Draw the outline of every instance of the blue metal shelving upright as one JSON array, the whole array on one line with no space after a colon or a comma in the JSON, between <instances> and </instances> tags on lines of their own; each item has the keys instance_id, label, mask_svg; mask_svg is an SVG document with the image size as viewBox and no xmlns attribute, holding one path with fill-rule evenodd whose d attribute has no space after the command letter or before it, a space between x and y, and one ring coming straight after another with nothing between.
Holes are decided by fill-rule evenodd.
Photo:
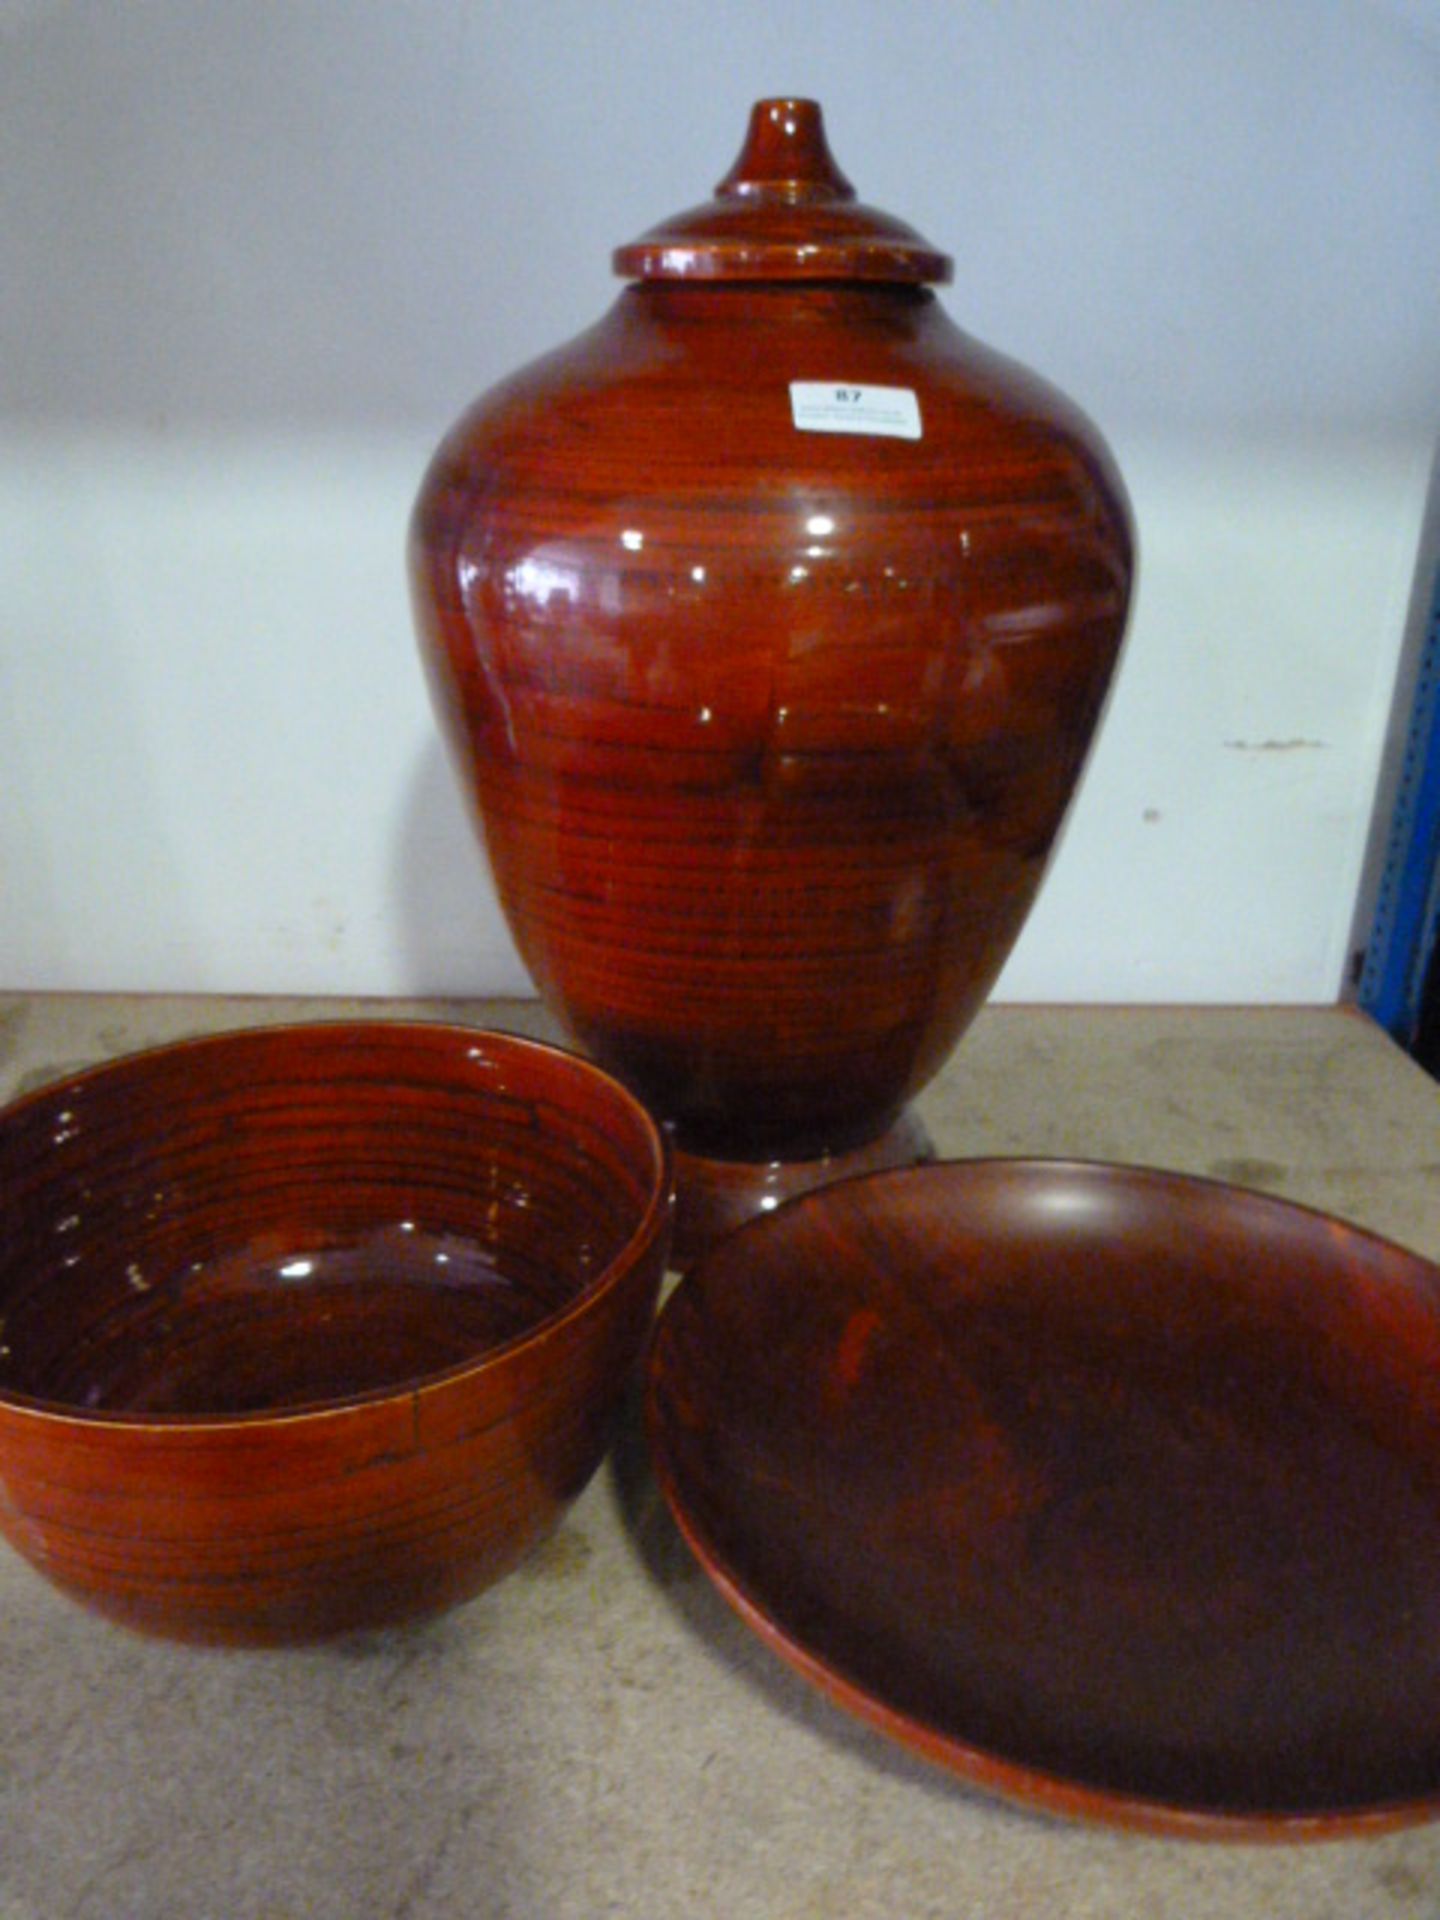
<instances>
[{"instance_id":1,"label":"blue metal shelving upright","mask_svg":"<svg viewBox=\"0 0 1440 1920\"><path fill-rule=\"evenodd\" d=\"M1440 919L1440 584L1438 580L1421 639L1411 702L1371 924L1358 987L1358 1003L1404 1047L1414 1046L1425 984Z\"/></svg>"}]
</instances>

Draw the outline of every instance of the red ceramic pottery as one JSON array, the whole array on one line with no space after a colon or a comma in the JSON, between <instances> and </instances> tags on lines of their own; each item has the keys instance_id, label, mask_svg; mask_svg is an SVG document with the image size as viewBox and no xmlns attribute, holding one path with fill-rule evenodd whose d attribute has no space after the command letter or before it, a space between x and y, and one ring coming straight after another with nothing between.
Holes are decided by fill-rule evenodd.
<instances>
[{"instance_id":1,"label":"red ceramic pottery","mask_svg":"<svg viewBox=\"0 0 1440 1920\"><path fill-rule=\"evenodd\" d=\"M685 1533L719 1588L772 1647L839 1703L967 1780L1057 1813L1203 1837L1300 1840L1378 1831L1440 1814L1440 1271L1397 1246L1278 1199L1170 1174L1094 1164L995 1161L931 1165L838 1182L747 1226L702 1258L663 1309L649 1360L648 1417L657 1475Z\"/></svg>"},{"instance_id":2,"label":"red ceramic pottery","mask_svg":"<svg viewBox=\"0 0 1440 1920\"><path fill-rule=\"evenodd\" d=\"M467 1599L510 1569L555 1523L596 1467L647 1329L666 1256L671 1212L669 1145L634 1097L596 1067L531 1041L464 1028L396 1023L340 1023L223 1035L133 1056L36 1093L0 1114L0 1532L63 1591L130 1627L197 1643L268 1645L393 1624Z\"/></svg>"},{"instance_id":3,"label":"red ceramic pottery","mask_svg":"<svg viewBox=\"0 0 1440 1920\"><path fill-rule=\"evenodd\" d=\"M470 408L438 450L417 502L410 541L415 608L439 709L478 809L502 905L539 990L581 1043L674 1124L682 1153L682 1228L689 1241L848 1166L914 1158L924 1147L905 1105L944 1060L990 988L1031 904L1094 730L1126 620L1133 543L1122 487L1096 431L1047 385L960 332L930 291L949 263L904 223L860 204L830 155L816 104L785 99L757 106L744 150L713 200L615 253L627 287L595 327L511 377Z\"/></svg>"}]
</instances>

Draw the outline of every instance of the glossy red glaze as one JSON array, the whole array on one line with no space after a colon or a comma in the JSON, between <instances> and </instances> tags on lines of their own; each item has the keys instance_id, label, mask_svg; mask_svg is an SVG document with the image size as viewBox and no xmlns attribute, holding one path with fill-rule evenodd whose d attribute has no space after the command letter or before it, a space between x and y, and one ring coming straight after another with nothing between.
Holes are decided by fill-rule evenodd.
<instances>
[{"instance_id":1,"label":"glossy red glaze","mask_svg":"<svg viewBox=\"0 0 1440 1920\"><path fill-rule=\"evenodd\" d=\"M1080 1163L949 1163L836 1184L745 1228L705 1257L664 1308L649 1359L648 1418L657 1475L683 1530L720 1589L771 1645L832 1697L908 1746L979 1784L1056 1812L1203 1837L1303 1839L1377 1830L1440 1814L1440 1271L1396 1246L1282 1201L1175 1175Z\"/></svg>"},{"instance_id":2,"label":"glossy red glaze","mask_svg":"<svg viewBox=\"0 0 1440 1920\"><path fill-rule=\"evenodd\" d=\"M693 1157L682 1151L676 1155L676 1180L682 1198L672 1245L672 1265L681 1272L714 1243L758 1215L768 1213L802 1193L853 1175L925 1163L936 1157L928 1131L914 1112L908 1109L884 1132L842 1153L786 1160L750 1161Z\"/></svg>"},{"instance_id":3,"label":"glossy red glaze","mask_svg":"<svg viewBox=\"0 0 1440 1920\"><path fill-rule=\"evenodd\" d=\"M921 282L945 271L944 259L903 224L856 204L829 156L813 104L768 101L717 200L619 251L619 264L639 277L590 331L506 381L469 410L438 451L417 503L410 544L416 609L438 705L477 804L502 903L536 986L583 1044L673 1123L688 1154L764 1162L836 1156L883 1133L945 1058L990 988L1032 901L1096 723L1127 615L1132 540L1120 482L1095 431L1047 386L960 333ZM793 379L910 389L922 415L919 439L797 429L788 389Z\"/></svg>"},{"instance_id":4,"label":"glossy red glaze","mask_svg":"<svg viewBox=\"0 0 1440 1920\"><path fill-rule=\"evenodd\" d=\"M386 1625L466 1599L504 1573L551 1528L596 1467L653 1309L670 1233L670 1154L664 1137L624 1088L589 1064L534 1042L472 1029L398 1023L341 1023L230 1034L133 1056L40 1091L0 1114L0 1530L40 1571L73 1596L130 1627L202 1643L273 1644Z\"/></svg>"},{"instance_id":5,"label":"glossy red glaze","mask_svg":"<svg viewBox=\"0 0 1440 1920\"><path fill-rule=\"evenodd\" d=\"M857 202L854 190L830 153L819 105L805 100L770 100L756 104L743 150L710 202L669 219L612 255L616 272L626 278L754 280L758 279L876 281L892 284L945 282L951 278L952 262L899 219Z\"/></svg>"}]
</instances>

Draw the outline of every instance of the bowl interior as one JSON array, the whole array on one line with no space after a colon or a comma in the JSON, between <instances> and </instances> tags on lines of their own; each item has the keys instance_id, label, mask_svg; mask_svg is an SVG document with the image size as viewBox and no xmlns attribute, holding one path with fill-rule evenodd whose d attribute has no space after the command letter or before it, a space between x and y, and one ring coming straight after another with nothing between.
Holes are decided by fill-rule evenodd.
<instances>
[{"instance_id":1,"label":"bowl interior","mask_svg":"<svg viewBox=\"0 0 1440 1920\"><path fill-rule=\"evenodd\" d=\"M1314 1212L1212 1183L1127 1168L980 1161L841 1182L744 1229L705 1258L667 1303L651 1350L649 1414L657 1472L683 1528L720 1588L773 1646L842 1703L959 1773L1056 1809L1166 1829L1306 1833L1431 1816L1440 1801L1440 1278L1422 1259Z\"/></svg>"},{"instance_id":2,"label":"bowl interior","mask_svg":"<svg viewBox=\"0 0 1440 1920\"><path fill-rule=\"evenodd\" d=\"M664 1197L664 1147L654 1126L619 1085L575 1058L525 1039L456 1028L367 1022L229 1034L134 1056L40 1092L0 1117L0 1392L92 1414L213 1415L279 1410L381 1392L477 1359L557 1318L620 1261Z\"/></svg>"}]
</instances>

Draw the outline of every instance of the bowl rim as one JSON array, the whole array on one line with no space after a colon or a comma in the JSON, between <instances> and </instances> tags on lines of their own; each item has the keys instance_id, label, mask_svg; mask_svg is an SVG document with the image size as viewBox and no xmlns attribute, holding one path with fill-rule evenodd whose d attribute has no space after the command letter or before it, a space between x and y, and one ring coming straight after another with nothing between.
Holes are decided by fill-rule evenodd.
<instances>
[{"instance_id":1,"label":"bowl rim","mask_svg":"<svg viewBox=\"0 0 1440 1920\"><path fill-rule=\"evenodd\" d=\"M0 1415L91 1432L190 1434L212 1430L269 1429L279 1424L332 1422L360 1415L384 1403L411 1401L508 1364L551 1339L623 1284L673 1222L675 1207L674 1147L670 1134L639 1097L615 1075L566 1045L490 1026L415 1016L388 1017L339 1015L334 1018L292 1019L217 1029L127 1051L49 1080L0 1105L0 1129L56 1096L132 1068L200 1052L222 1052L274 1036L316 1039L418 1035L470 1045L497 1042L512 1056L543 1058L601 1086L634 1115L652 1150L654 1173L645 1209L613 1257L560 1307L531 1327L452 1365L351 1394L233 1412L150 1412L70 1406L0 1384Z\"/></svg>"}]
</instances>

